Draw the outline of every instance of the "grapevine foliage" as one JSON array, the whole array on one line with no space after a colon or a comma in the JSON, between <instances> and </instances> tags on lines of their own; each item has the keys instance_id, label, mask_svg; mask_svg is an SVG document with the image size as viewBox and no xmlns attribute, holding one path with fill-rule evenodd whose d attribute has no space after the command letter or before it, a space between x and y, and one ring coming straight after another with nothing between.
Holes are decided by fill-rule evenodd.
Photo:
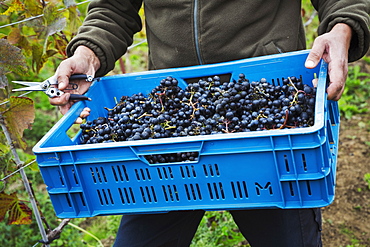
<instances>
[{"instance_id":1,"label":"grapevine foliage","mask_svg":"<svg viewBox=\"0 0 370 247\"><path fill-rule=\"evenodd\" d=\"M2 131L0 131L0 174L4 176L21 167L22 163L16 153L15 148L26 149L26 144L23 140L23 132L32 126L35 116L34 102L30 98L22 97L9 96L12 86L7 80L16 74L22 78L17 80L40 81L44 79L38 79L39 74L45 65L54 67L58 62L66 57L65 49L68 42L72 39L81 23L83 18L78 10L74 0L61 1L57 0L44 1L34 0L8 0L0 3L0 22L2 26L0 34L0 90L0 122ZM17 192L4 192L11 178L7 178L1 181L0 194L0 221L4 220L8 214L7 224L29 224L31 220L31 212L26 203L18 199Z\"/></svg>"},{"instance_id":2,"label":"grapevine foliage","mask_svg":"<svg viewBox=\"0 0 370 247\"><path fill-rule=\"evenodd\" d=\"M23 202L19 201L15 192L11 194L7 194L2 192L1 194L0 192L0 202L1 200L0 209L0 221L3 221L6 216L7 212L8 214L7 224L30 224L31 222L31 218L32 212L30 208Z\"/></svg>"},{"instance_id":3,"label":"grapevine foliage","mask_svg":"<svg viewBox=\"0 0 370 247\"><path fill-rule=\"evenodd\" d=\"M26 143L22 140L23 133L25 129L30 129L34 120L35 116L35 111L32 99L24 97L11 97L8 104L6 109L1 113L5 118L5 123L10 132L13 140L15 140L19 147L26 149ZM3 110L0 108L1 112Z\"/></svg>"},{"instance_id":4,"label":"grapevine foliage","mask_svg":"<svg viewBox=\"0 0 370 247\"><path fill-rule=\"evenodd\" d=\"M1 39L0 40L0 89L2 89L9 85L8 84L7 79L5 75L6 74L10 72L14 72L18 74L26 73L27 72L27 68L26 64L25 59L20 49L12 45L7 41L9 40Z\"/></svg>"},{"instance_id":5,"label":"grapevine foliage","mask_svg":"<svg viewBox=\"0 0 370 247\"><path fill-rule=\"evenodd\" d=\"M28 67L32 69L37 75L49 59L55 57L62 59L66 57L65 48L69 41L74 35L81 24L80 14L74 1L66 1L66 5L62 6L61 1L52 0L47 2L35 0L11 0L3 4L5 7L0 14L7 17L9 23L20 21L29 18L29 20L14 27L9 27L5 34L0 34L0 38L7 39L10 44L21 48L24 55L29 58L28 63ZM40 16L37 18L33 17Z\"/></svg>"}]
</instances>

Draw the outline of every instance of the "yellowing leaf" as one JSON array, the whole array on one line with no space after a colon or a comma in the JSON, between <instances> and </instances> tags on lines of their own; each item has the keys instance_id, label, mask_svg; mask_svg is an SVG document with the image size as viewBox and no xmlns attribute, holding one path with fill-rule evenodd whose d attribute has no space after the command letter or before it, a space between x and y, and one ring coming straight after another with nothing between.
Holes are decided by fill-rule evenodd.
<instances>
[{"instance_id":1,"label":"yellowing leaf","mask_svg":"<svg viewBox=\"0 0 370 247\"><path fill-rule=\"evenodd\" d=\"M10 147L8 145L1 143L0 144L0 156L4 155L9 152L10 152Z\"/></svg>"},{"instance_id":2,"label":"yellowing leaf","mask_svg":"<svg viewBox=\"0 0 370 247\"><path fill-rule=\"evenodd\" d=\"M0 222L4 220L5 217L7 212L12 206L12 205L18 201L18 199L15 193L10 194L10 195L3 192L1 192L0 195Z\"/></svg>"},{"instance_id":3,"label":"yellowing leaf","mask_svg":"<svg viewBox=\"0 0 370 247\"><path fill-rule=\"evenodd\" d=\"M28 166L31 170L35 172L39 172L40 170L38 165L35 161L34 163L29 166Z\"/></svg>"},{"instance_id":4,"label":"yellowing leaf","mask_svg":"<svg viewBox=\"0 0 370 247\"><path fill-rule=\"evenodd\" d=\"M32 45L32 58L33 56L32 63L33 67L36 73L37 73L40 71L44 64L43 55L43 47L37 44L33 44L35 45Z\"/></svg>"},{"instance_id":5,"label":"yellowing leaf","mask_svg":"<svg viewBox=\"0 0 370 247\"><path fill-rule=\"evenodd\" d=\"M25 2L24 0L25 12L25 16L28 18L34 16L38 16L36 15L42 14L42 10L43 10L41 1L37 0L26 0Z\"/></svg>"},{"instance_id":6,"label":"yellowing leaf","mask_svg":"<svg viewBox=\"0 0 370 247\"><path fill-rule=\"evenodd\" d=\"M9 100L10 107L3 113L7 127L11 135L13 140L18 144L20 148L25 149L27 145L22 139L23 135L23 131L28 128L30 129L34 120L35 116L35 111L32 99L24 97L16 97L12 96Z\"/></svg>"},{"instance_id":7,"label":"yellowing leaf","mask_svg":"<svg viewBox=\"0 0 370 247\"><path fill-rule=\"evenodd\" d=\"M23 3L22 3L18 0L13 0L11 4L10 5L10 6L6 11L1 14L4 15L10 15L11 13L15 13L21 11L25 10L24 9L24 7Z\"/></svg>"},{"instance_id":8,"label":"yellowing leaf","mask_svg":"<svg viewBox=\"0 0 370 247\"><path fill-rule=\"evenodd\" d=\"M43 15L43 17L45 24L49 25L48 26L55 22L59 19L61 19L64 17L62 11L58 11L58 9L57 2L52 2L52 1L48 3L43 10L44 17Z\"/></svg>"},{"instance_id":9,"label":"yellowing leaf","mask_svg":"<svg viewBox=\"0 0 370 247\"><path fill-rule=\"evenodd\" d=\"M6 213L8 213L8 217L7 224L30 224L31 222L31 218L32 212L30 208L25 204L22 202L20 202L15 192L11 194L7 194L1 191L0 196L0 222L4 220L6 215Z\"/></svg>"},{"instance_id":10,"label":"yellowing leaf","mask_svg":"<svg viewBox=\"0 0 370 247\"><path fill-rule=\"evenodd\" d=\"M64 57L66 58L67 56L66 51L66 47L68 43L67 42L63 37L55 36L54 35L55 47L59 53L60 54Z\"/></svg>"},{"instance_id":11,"label":"yellowing leaf","mask_svg":"<svg viewBox=\"0 0 370 247\"><path fill-rule=\"evenodd\" d=\"M16 28L12 28L11 32L8 34L7 39L9 43L13 45L18 43L21 39L22 36L21 35L20 29Z\"/></svg>"},{"instance_id":12,"label":"yellowing leaf","mask_svg":"<svg viewBox=\"0 0 370 247\"><path fill-rule=\"evenodd\" d=\"M10 224L17 225L31 224L32 223L31 214L32 216L32 211L26 204L22 202L18 202L18 203L13 204L9 212L8 222L6 223Z\"/></svg>"},{"instance_id":13,"label":"yellowing leaf","mask_svg":"<svg viewBox=\"0 0 370 247\"><path fill-rule=\"evenodd\" d=\"M81 26L82 22L80 18L77 6L73 5L69 7L68 8L68 29L71 33L75 33L77 32L79 27Z\"/></svg>"}]
</instances>

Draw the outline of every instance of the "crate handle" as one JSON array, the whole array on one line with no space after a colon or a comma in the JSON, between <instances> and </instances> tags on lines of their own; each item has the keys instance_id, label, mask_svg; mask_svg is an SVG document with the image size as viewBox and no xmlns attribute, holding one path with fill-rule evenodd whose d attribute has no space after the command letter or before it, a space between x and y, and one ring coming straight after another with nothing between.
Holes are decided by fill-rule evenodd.
<instances>
[{"instance_id":1,"label":"crate handle","mask_svg":"<svg viewBox=\"0 0 370 247\"><path fill-rule=\"evenodd\" d=\"M156 145L151 145L133 146L129 146L132 150L137 156L144 155L164 154L169 153L184 152L188 151L195 152L201 152L203 145L204 141L192 141L190 142L174 142L162 143L160 146Z\"/></svg>"},{"instance_id":2,"label":"crate handle","mask_svg":"<svg viewBox=\"0 0 370 247\"><path fill-rule=\"evenodd\" d=\"M169 164L168 162L162 163L150 164L146 157L146 156L157 155L165 155L181 153L193 152L198 154L198 159L200 158L199 157L202 152L204 142L202 141L193 141L189 142L185 142L177 143L170 142L166 144L162 144L159 148L159 146L148 145L142 146L130 146L131 150L135 153L140 160L149 165L152 166L164 165ZM196 162L195 160L193 163Z\"/></svg>"},{"instance_id":3,"label":"crate handle","mask_svg":"<svg viewBox=\"0 0 370 247\"><path fill-rule=\"evenodd\" d=\"M64 146L75 145L79 143L76 139L77 134L71 139L67 133L81 113L86 106L86 104L84 101L80 101L75 103L71 108L45 135L38 143L42 143L39 147L50 147L61 146L61 144Z\"/></svg>"}]
</instances>

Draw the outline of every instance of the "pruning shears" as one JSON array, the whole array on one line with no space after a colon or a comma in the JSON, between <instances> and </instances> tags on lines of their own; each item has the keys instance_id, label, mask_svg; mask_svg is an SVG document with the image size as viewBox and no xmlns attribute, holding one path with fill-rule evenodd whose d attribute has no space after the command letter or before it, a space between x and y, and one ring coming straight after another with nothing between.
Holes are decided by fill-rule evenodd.
<instances>
[{"instance_id":1,"label":"pruning shears","mask_svg":"<svg viewBox=\"0 0 370 247\"><path fill-rule=\"evenodd\" d=\"M13 91L42 91L48 96L51 98L63 95L65 93L64 92L60 90L55 86L59 83L58 82L55 76L53 76L49 78L42 82L38 82L18 81L13 81L14 83L21 84L28 87L26 87L16 89L11 90ZM85 80L89 82L91 82L95 79L91 76L83 74L75 74L70 76L69 80L71 81L76 80ZM71 94L70 96L70 100L92 100L86 96L78 94ZM69 83L69 87L64 90L74 90L78 88L78 85L74 83Z\"/></svg>"}]
</instances>

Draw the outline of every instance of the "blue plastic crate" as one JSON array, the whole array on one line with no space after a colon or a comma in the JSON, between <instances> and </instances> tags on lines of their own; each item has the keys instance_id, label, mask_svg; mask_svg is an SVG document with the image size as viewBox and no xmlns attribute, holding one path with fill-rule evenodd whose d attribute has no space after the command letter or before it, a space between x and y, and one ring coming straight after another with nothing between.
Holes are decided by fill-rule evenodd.
<instances>
[{"instance_id":1,"label":"blue plastic crate","mask_svg":"<svg viewBox=\"0 0 370 247\"><path fill-rule=\"evenodd\" d=\"M326 91L327 66L323 61L316 69L306 69L303 65L309 51L301 51L215 64L144 72L104 77L94 83L87 94L93 101L79 102L47 133L33 149L57 216L63 218L87 217L102 215L166 212L173 210L191 210L196 209L213 210L269 208L300 208L321 207L329 205L334 200L337 152L339 131L339 113L337 103L327 100ZM280 84L282 78L301 75L304 83L311 85L315 72L319 79L316 99L314 127L287 129L173 138L79 145L81 132L71 139L66 134L84 107L90 107L92 111L89 119L95 119L100 116L106 116L107 112L103 107L113 107L122 96L142 92L146 94L164 78L171 76L178 79L180 87L185 87L188 80L195 78L222 74L234 79L238 78L239 73L244 73L249 80L257 80L265 77L269 83ZM193 162L150 164L145 160L145 155L173 153L178 152L199 152L199 159Z\"/></svg>"}]
</instances>

